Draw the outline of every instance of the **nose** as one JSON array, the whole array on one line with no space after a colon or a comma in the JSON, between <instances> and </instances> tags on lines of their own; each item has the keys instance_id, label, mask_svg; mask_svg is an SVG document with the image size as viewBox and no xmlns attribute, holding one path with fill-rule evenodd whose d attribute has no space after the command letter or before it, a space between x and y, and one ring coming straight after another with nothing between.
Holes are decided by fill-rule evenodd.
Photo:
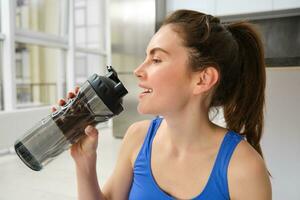
<instances>
[{"instance_id":1,"label":"nose","mask_svg":"<svg viewBox=\"0 0 300 200\"><path fill-rule=\"evenodd\" d=\"M146 76L146 72L144 68L144 63L143 63L139 65L133 72L136 77L140 79L147 77Z\"/></svg>"}]
</instances>

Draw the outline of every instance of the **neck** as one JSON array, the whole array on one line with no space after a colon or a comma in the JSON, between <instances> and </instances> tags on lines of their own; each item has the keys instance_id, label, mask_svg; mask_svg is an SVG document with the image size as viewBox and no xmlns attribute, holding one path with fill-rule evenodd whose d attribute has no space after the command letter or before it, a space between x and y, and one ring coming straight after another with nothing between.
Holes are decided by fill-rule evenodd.
<instances>
[{"instance_id":1,"label":"neck","mask_svg":"<svg viewBox=\"0 0 300 200\"><path fill-rule=\"evenodd\" d=\"M217 132L218 127L209 120L208 110L190 109L186 109L188 110L181 111L176 114L173 113L169 115L164 115L165 122L163 125L163 136L168 141L170 141L170 145L174 147L179 150L187 150L195 147L198 148L204 148L210 146L216 140L212 139L217 136L216 132Z\"/></svg>"}]
</instances>

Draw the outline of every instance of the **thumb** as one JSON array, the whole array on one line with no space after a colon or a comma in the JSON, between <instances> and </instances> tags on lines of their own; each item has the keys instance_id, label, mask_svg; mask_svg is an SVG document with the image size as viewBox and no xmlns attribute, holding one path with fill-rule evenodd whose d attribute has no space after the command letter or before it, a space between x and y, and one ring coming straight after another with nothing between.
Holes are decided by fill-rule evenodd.
<instances>
[{"instance_id":1,"label":"thumb","mask_svg":"<svg viewBox=\"0 0 300 200\"><path fill-rule=\"evenodd\" d=\"M98 130L94 127L90 125L88 125L85 129L85 133L89 138L93 140L98 139Z\"/></svg>"}]
</instances>

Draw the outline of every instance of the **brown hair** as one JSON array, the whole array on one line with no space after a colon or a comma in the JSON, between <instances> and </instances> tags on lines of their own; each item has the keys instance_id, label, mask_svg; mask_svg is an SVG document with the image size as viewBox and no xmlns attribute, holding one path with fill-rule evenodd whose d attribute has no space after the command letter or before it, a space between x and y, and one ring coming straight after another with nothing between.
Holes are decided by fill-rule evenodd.
<instances>
[{"instance_id":1,"label":"brown hair","mask_svg":"<svg viewBox=\"0 0 300 200\"><path fill-rule=\"evenodd\" d=\"M211 99L210 108L215 107L223 107L225 120L228 128L246 136L247 141L252 145L262 157L262 153L260 143L264 122L265 84L266 80L263 45L257 31L253 24L246 22L239 22L227 24L222 24L218 18L200 12L188 10L179 10L174 12L164 20L163 25L171 24L174 25L174 30L182 37L185 46L189 49L190 53L189 64L194 71L202 70L207 67L215 67L219 72L220 77Z\"/></svg>"}]
</instances>

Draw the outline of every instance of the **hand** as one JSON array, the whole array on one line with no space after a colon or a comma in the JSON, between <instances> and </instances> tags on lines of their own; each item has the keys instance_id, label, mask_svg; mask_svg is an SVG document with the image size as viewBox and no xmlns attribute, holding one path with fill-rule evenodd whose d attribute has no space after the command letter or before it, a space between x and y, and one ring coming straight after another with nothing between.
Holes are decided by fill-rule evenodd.
<instances>
[{"instance_id":1,"label":"hand","mask_svg":"<svg viewBox=\"0 0 300 200\"><path fill-rule=\"evenodd\" d=\"M98 130L93 126L90 125L85 128L85 131L86 137L84 137L76 143L71 146L71 155L75 161L76 163L80 163L88 161L85 159L88 159L96 157L96 152L98 144ZM75 87L74 91L70 92L68 92L67 96L67 100L74 98L78 94L79 90L79 87ZM66 100L61 98L58 102L58 106L62 106L66 104ZM58 109L56 107L52 107L52 112L54 112Z\"/></svg>"}]
</instances>

